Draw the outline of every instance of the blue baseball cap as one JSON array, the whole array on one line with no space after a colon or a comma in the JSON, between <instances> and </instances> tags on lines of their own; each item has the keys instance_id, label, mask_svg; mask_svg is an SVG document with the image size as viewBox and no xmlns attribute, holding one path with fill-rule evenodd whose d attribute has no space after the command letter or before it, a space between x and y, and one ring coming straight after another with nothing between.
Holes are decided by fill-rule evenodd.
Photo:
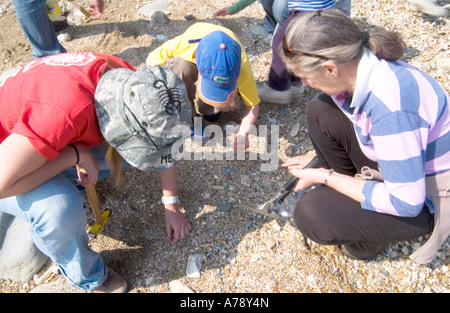
<instances>
[{"instance_id":1,"label":"blue baseball cap","mask_svg":"<svg viewBox=\"0 0 450 313\"><path fill-rule=\"evenodd\" d=\"M196 51L196 62L199 74L199 95L202 101L213 106L227 106L233 101L237 86L237 81L240 74L241 62L241 47L239 43L230 36L222 31L214 31L202 38L199 42Z\"/></svg>"}]
</instances>

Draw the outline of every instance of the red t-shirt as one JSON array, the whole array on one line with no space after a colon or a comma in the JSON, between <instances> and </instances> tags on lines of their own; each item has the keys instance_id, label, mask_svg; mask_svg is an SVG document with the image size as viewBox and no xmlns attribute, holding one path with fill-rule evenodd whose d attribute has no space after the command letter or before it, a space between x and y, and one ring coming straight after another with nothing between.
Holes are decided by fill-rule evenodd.
<instances>
[{"instance_id":1,"label":"red t-shirt","mask_svg":"<svg viewBox=\"0 0 450 313\"><path fill-rule=\"evenodd\" d=\"M83 143L88 146L99 145L102 141L102 137L99 127L94 102L94 95L96 87L103 73L112 68L122 67L136 70L131 64L117 57L93 53L67 53L45 57L34 61L25 66L15 75L6 79L0 89L0 143L13 132L27 137L38 152L49 160L54 160L65 146L70 143Z\"/></svg>"}]
</instances>

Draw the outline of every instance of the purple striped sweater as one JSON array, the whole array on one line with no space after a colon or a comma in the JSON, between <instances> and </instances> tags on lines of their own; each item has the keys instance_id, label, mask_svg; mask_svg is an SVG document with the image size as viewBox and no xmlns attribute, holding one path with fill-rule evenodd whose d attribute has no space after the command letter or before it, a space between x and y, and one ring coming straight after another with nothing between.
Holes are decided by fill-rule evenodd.
<instances>
[{"instance_id":1,"label":"purple striped sweater","mask_svg":"<svg viewBox=\"0 0 450 313\"><path fill-rule=\"evenodd\" d=\"M416 216L421 210L426 200L425 176L444 172L450 170L450 126L449 95L434 79L416 68L401 61L391 62L377 59L368 49L359 63L355 91L352 99L342 94L332 97L341 109L352 121L362 150L367 157L378 163L385 182L368 181L362 189L366 199L362 204L363 209L400 216Z\"/></svg>"}]
</instances>

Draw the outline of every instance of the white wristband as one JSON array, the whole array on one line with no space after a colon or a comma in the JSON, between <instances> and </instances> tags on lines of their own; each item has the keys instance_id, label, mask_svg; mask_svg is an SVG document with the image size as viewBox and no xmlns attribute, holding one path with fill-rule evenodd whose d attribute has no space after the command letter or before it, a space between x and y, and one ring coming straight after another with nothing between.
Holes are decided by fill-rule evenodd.
<instances>
[{"instance_id":1,"label":"white wristband","mask_svg":"<svg viewBox=\"0 0 450 313\"><path fill-rule=\"evenodd\" d=\"M327 186L328 185L328 181L331 175L334 171L333 169L330 169L327 174L324 180L323 185Z\"/></svg>"},{"instance_id":2,"label":"white wristband","mask_svg":"<svg viewBox=\"0 0 450 313\"><path fill-rule=\"evenodd\" d=\"M167 204L174 204L178 203L178 196L174 196L166 197L163 196L161 199L161 200L164 205Z\"/></svg>"}]
</instances>

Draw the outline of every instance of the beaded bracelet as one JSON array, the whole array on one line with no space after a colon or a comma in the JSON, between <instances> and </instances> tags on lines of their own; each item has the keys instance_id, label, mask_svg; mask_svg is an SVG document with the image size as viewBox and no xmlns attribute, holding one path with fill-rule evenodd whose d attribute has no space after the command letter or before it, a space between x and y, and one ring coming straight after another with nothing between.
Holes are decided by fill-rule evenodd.
<instances>
[{"instance_id":1,"label":"beaded bracelet","mask_svg":"<svg viewBox=\"0 0 450 313\"><path fill-rule=\"evenodd\" d=\"M324 180L323 185L327 186L328 184L328 179L329 179L331 175L334 171L333 169L330 169L327 174Z\"/></svg>"}]
</instances>

